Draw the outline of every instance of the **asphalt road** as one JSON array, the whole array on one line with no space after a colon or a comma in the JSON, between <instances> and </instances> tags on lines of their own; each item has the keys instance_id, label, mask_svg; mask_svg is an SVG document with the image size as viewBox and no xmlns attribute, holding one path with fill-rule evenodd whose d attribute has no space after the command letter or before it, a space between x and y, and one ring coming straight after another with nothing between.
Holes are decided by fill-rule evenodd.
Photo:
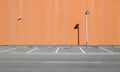
<instances>
[{"instance_id":1,"label":"asphalt road","mask_svg":"<svg viewBox=\"0 0 120 72\"><path fill-rule=\"evenodd\" d=\"M59 47L37 47L39 46L32 47L28 47L24 46L22 47L0 47L0 72L120 72L120 51L119 47L115 47L115 49L114 49L111 47L93 47L89 47L89 49L82 47Z\"/></svg>"}]
</instances>

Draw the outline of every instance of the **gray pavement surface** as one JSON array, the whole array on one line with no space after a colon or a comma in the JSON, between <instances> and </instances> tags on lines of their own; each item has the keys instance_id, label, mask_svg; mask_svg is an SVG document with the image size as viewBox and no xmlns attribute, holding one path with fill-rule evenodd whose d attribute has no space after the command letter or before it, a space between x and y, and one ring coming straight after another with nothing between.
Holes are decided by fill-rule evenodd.
<instances>
[{"instance_id":1,"label":"gray pavement surface","mask_svg":"<svg viewBox=\"0 0 120 72\"><path fill-rule=\"evenodd\" d=\"M0 72L120 72L120 46L90 46L87 48L84 46L0 46Z\"/></svg>"},{"instance_id":2,"label":"gray pavement surface","mask_svg":"<svg viewBox=\"0 0 120 72\"><path fill-rule=\"evenodd\" d=\"M71 52L74 53L74 52L77 53L82 53L82 51L78 48L72 48L62 47L64 48L60 48L59 52L61 53L65 52L66 53L70 52L69 53Z\"/></svg>"}]
</instances>

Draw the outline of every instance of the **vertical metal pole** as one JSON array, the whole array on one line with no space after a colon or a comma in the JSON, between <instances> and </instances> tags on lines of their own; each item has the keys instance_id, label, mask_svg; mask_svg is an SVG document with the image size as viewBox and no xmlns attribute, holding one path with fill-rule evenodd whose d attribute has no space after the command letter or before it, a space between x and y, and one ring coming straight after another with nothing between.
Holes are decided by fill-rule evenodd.
<instances>
[{"instance_id":1,"label":"vertical metal pole","mask_svg":"<svg viewBox=\"0 0 120 72\"><path fill-rule=\"evenodd\" d=\"M87 9L85 13L86 17L86 46L88 49L88 19L89 11Z\"/></svg>"},{"instance_id":2,"label":"vertical metal pole","mask_svg":"<svg viewBox=\"0 0 120 72\"><path fill-rule=\"evenodd\" d=\"M88 49L88 15L86 15L86 46Z\"/></svg>"}]
</instances>

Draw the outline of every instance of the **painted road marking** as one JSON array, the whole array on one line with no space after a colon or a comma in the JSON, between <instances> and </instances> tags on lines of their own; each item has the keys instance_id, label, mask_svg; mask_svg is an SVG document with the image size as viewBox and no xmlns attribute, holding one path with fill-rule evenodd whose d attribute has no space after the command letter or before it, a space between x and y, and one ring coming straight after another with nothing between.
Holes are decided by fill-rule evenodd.
<instances>
[{"instance_id":1,"label":"painted road marking","mask_svg":"<svg viewBox=\"0 0 120 72\"><path fill-rule=\"evenodd\" d=\"M52 53L48 52L33 52L29 53L17 52L13 52L12 54L25 55L120 55L120 53L113 53L115 54L111 53L96 53L98 52L94 53L85 53L87 54L79 53L54 53L50 52Z\"/></svg>"},{"instance_id":2,"label":"painted road marking","mask_svg":"<svg viewBox=\"0 0 120 72\"><path fill-rule=\"evenodd\" d=\"M111 51L102 47L98 47L101 49L113 54L114 52Z\"/></svg>"},{"instance_id":3,"label":"painted road marking","mask_svg":"<svg viewBox=\"0 0 120 72\"><path fill-rule=\"evenodd\" d=\"M9 51L17 49L18 48L10 48L12 49L8 49L1 51L0 52L0 53L4 53Z\"/></svg>"},{"instance_id":4,"label":"painted road marking","mask_svg":"<svg viewBox=\"0 0 120 72\"><path fill-rule=\"evenodd\" d=\"M96 64L105 63L101 61L12 61L8 62L2 61L4 62L1 61L0 63L26 63L24 64L29 63L42 63L46 64L44 63L49 64L79 64L77 63L82 64L91 64L98 63Z\"/></svg>"},{"instance_id":5,"label":"painted road marking","mask_svg":"<svg viewBox=\"0 0 120 72\"><path fill-rule=\"evenodd\" d=\"M55 53L59 53L58 52L60 48L57 48L55 52Z\"/></svg>"},{"instance_id":6,"label":"painted road marking","mask_svg":"<svg viewBox=\"0 0 120 72\"><path fill-rule=\"evenodd\" d=\"M77 62L69 61L48 61L44 62L41 63L51 63L54 64L52 63L58 64L60 63L67 64L65 63L70 64L83 63L88 63L86 64L91 63L103 63L100 61L95 61L91 62L87 61L75 61Z\"/></svg>"},{"instance_id":7,"label":"painted road marking","mask_svg":"<svg viewBox=\"0 0 120 72\"><path fill-rule=\"evenodd\" d=\"M86 54L86 53L82 48L78 48L83 52L81 53Z\"/></svg>"},{"instance_id":8,"label":"painted road marking","mask_svg":"<svg viewBox=\"0 0 120 72\"><path fill-rule=\"evenodd\" d=\"M25 53L31 53L33 51L37 50L39 48L37 47L35 48L30 50Z\"/></svg>"}]
</instances>

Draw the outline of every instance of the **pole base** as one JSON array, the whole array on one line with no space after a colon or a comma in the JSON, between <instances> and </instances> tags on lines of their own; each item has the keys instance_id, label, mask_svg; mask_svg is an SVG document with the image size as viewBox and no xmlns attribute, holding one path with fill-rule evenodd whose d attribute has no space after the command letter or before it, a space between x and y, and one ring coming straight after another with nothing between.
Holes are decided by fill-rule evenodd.
<instances>
[{"instance_id":1,"label":"pole base","mask_svg":"<svg viewBox=\"0 0 120 72\"><path fill-rule=\"evenodd\" d=\"M86 42L86 48L88 48L88 42Z\"/></svg>"}]
</instances>

